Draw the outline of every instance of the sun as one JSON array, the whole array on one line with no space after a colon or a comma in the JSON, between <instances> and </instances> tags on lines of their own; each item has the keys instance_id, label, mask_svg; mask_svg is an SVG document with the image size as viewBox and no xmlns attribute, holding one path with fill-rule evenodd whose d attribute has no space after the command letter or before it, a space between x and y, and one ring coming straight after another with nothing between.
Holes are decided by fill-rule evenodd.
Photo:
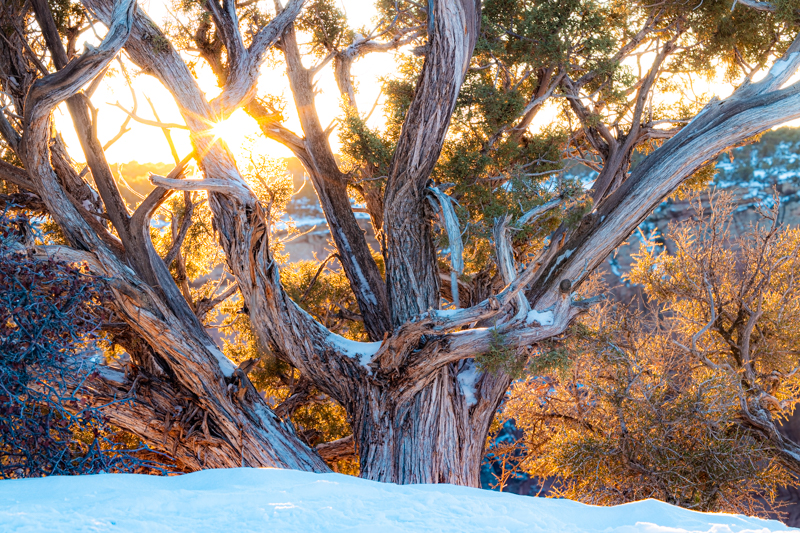
<instances>
[{"instance_id":1,"label":"sun","mask_svg":"<svg viewBox=\"0 0 800 533\"><path fill-rule=\"evenodd\" d=\"M238 109L225 119L215 123L209 124L210 127L204 132L207 136L208 141L212 144L218 141L223 141L227 147L236 158L247 156L253 148L254 140L262 137L263 135L259 127L258 123L241 109Z\"/></svg>"},{"instance_id":2,"label":"sun","mask_svg":"<svg viewBox=\"0 0 800 533\"><path fill-rule=\"evenodd\" d=\"M210 133L213 135L215 142L218 138L224 141L230 146L237 146L237 141L242 135L242 131L241 124L237 124L238 121L232 117L215 124L210 128Z\"/></svg>"},{"instance_id":3,"label":"sun","mask_svg":"<svg viewBox=\"0 0 800 533\"><path fill-rule=\"evenodd\" d=\"M247 137L259 133L258 124L241 109L237 109L225 119L215 123L211 124L208 132L212 137L214 142L220 139L224 141L229 147L235 151L246 142Z\"/></svg>"}]
</instances>

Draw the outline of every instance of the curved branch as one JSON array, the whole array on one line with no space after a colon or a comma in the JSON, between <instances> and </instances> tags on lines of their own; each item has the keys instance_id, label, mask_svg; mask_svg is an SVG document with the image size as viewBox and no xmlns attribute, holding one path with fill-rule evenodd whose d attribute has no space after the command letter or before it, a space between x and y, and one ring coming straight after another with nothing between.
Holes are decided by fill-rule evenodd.
<instances>
[{"instance_id":1,"label":"curved branch","mask_svg":"<svg viewBox=\"0 0 800 533\"><path fill-rule=\"evenodd\" d=\"M513 282L517 276L517 268L514 260L513 249L507 225L510 219L509 215L496 219L493 231L494 245L496 253L498 269L505 283L509 284ZM524 295L520 292L515 296L518 316L530 312L530 307Z\"/></svg>"},{"instance_id":2,"label":"curved branch","mask_svg":"<svg viewBox=\"0 0 800 533\"><path fill-rule=\"evenodd\" d=\"M631 155L636 146L641 140L640 130L642 126L641 121L646 103L650 98L650 92L660 73L664 62L671 53L677 46L677 40L682 35L682 31L676 31L658 52L645 78L638 89L631 121L630 131L620 140L607 140L609 149L604 166L593 184L593 201L597 204L623 180L630 164ZM601 133L606 129L600 128Z\"/></svg>"},{"instance_id":3,"label":"curved branch","mask_svg":"<svg viewBox=\"0 0 800 533\"><path fill-rule=\"evenodd\" d=\"M186 191L203 191L214 192L228 195L237 199L243 203L248 203L252 198L252 192L240 184L231 180L213 179L187 180L173 179L151 174L148 180L154 185L167 189Z\"/></svg>"},{"instance_id":4,"label":"curved branch","mask_svg":"<svg viewBox=\"0 0 800 533\"><path fill-rule=\"evenodd\" d=\"M776 5L770 2L755 0L734 0L731 10L735 9L736 5L740 4L756 11L774 13L777 11Z\"/></svg>"},{"instance_id":5,"label":"curved branch","mask_svg":"<svg viewBox=\"0 0 800 533\"><path fill-rule=\"evenodd\" d=\"M791 46L783 58L774 64L766 78L759 83L745 84L724 102L714 99L684 128L647 157L633 170L629 178L590 214L586 216L572 234L550 249L536 281L526 295L533 306L549 306L559 297L558 284L565 278L574 286L606 258L649 214L662 200L698 169L728 148L772 127L800 117L800 83L778 90L778 82L792 75L800 63L800 36Z\"/></svg>"},{"instance_id":6,"label":"curved branch","mask_svg":"<svg viewBox=\"0 0 800 533\"><path fill-rule=\"evenodd\" d=\"M303 164L307 168L313 167L313 163L310 155L307 149L305 139L296 134L280 123L279 123L275 114L270 112L260 101L254 99L247 103L244 107L247 113L256 120L262 132L265 136L282 144L291 150L293 153Z\"/></svg>"},{"instance_id":7,"label":"curved branch","mask_svg":"<svg viewBox=\"0 0 800 533\"><path fill-rule=\"evenodd\" d=\"M69 63L57 72L37 80L31 87L25 99L24 133L20 154L38 191L48 191L44 198L50 212L56 219L72 243L82 248L107 250L103 242L86 224L61 187L50 163L50 113L60 102L76 94L82 86L100 73L119 51L129 36L136 5L134 0L120 0L115 5L108 32L98 48L88 48L82 55Z\"/></svg>"},{"instance_id":8,"label":"curved branch","mask_svg":"<svg viewBox=\"0 0 800 533\"><path fill-rule=\"evenodd\" d=\"M581 307L572 305L571 297L566 295L549 309L541 312L534 310L507 323L490 328L477 328L449 333L440 340L447 345L447 350L439 350L427 357L421 354L415 354L409 358L409 364L427 368L432 371L446 364L473 357L477 354L485 353L491 350L499 334L503 340L503 346L512 349L517 349L558 335L564 332L574 318L585 310Z\"/></svg>"},{"instance_id":9,"label":"curved branch","mask_svg":"<svg viewBox=\"0 0 800 533\"><path fill-rule=\"evenodd\" d=\"M748 77L737 92L743 97L750 93L762 94L779 89L784 84L796 73L800 64L800 37L797 37L792 43L780 59L775 62L769 70L764 78L755 83L751 82L751 78Z\"/></svg>"},{"instance_id":10,"label":"curved branch","mask_svg":"<svg viewBox=\"0 0 800 533\"><path fill-rule=\"evenodd\" d=\"M451 288L450 286L453 304L456 308L460 307L458 284L458 275L462 274L464 269L463 252L463 244L461 236L461 232L456 214L452 204L453 200L449 196L442 192L436 187L429 187L440 206L445 229L448 237L451 265L450 280Z\"/></svg>"},{"instance_id":11,"label":"curved branch","mask_svg":"<svg viewBox=\"0 0 800 533\"><path fill-rule=\"evenodd\" d=\"M8 163L4 161L0 161L0 179L8 182L28 191L36 191L34 184L30 180L27 173L24 169Z\"/></svg>"},{"instance_id":12,"label":"curved branch","mask_svg":"<svg viewBox=\"0 0 800 533\"><path fill-rule=\"evenodd\" d=\"M351 74L352 65L357 59L369 53L384 52L395 50L412 42L422 35L422 28L414 27L398 33L391 40L384 42L379 42L371 38L361 38L356 40L343 50L337 52L334 57L334 75L340 92L346 99L346 103L356 109L355 92Z\"/></svg>"},{"instance_id":13,"label":"curved branch","mask_svg":"<svg viewBox=\"0 0 800 533\"><path fill-rule=\"evenodd\" d=\"M402 366L403 386L403 395L412 395L426 385L428 379L447 365L471 358L496 348L497 338L502 339L503 346L509 349L516 350L563 333L573 319L583 311L582 307L573 305L570 297L566 294L561 300L546 311L531 311L526 315L521 315L508 322L491 327L475 328L436 335L429 335L424 345L419 349L406 351L407 355L401 359L397 359L398 367L381 369L381 374L392 375ZM375 359L386 358L391 349L388 345L379 349ZM490 379L487 385L492 389L492 382L501 388L508 376L498 376L499 382ZM485 397L493 402L498 401L504 391L495 391Z\"/></svg>"},{"instance_id":14,"label":"curved branch","mask_svg":"<svg viewBox=\"0 0 800 533\"><path fill-rule=\"evenodd\" d=\"M292 0L264 27L259 30L253 38L250 47L245 49L241 34L233 0L224 0L221 11L216 0L210 0L207 4L226 46L228 61L227 70L228 76L221 94L210 103L217 116L222 117L226 116L255 96L257 83L265 52L275 44L288 26L292 24L301 10L306 0Z\"/></svg>"},{"instance_id":15,"label":"curved branch","mask_svg":"<svg viewBox=\"0 0 800 533\"><path fill-rule=\"evenodd\" d=\"M526 212L516 221L517 225L525 225L533 222L546 213L559 206L562 202L561 197L553 200L549 201Z\"/></svg>"},{"instance_id":16,"label":"curved branch","mask_svg":"<svg viewBox=\"0 0 800 533\"><path fill-rule=\"evenodd\" d=\"M459 274L463 273L464 266L463 253L463 244L461 236L461 230L459 226L458 218L453 207L453 199L449 196L432 185L429 189L435 197L441 208L445 229L447 234L450 247L451 262L452 270Z\"/></svg>"},{"instance_id":17,"label":"curved branch","mask_svg":"<svg viewBox=\"0 0 800 533\"><path fill-rule=\"evenodd\" d=\"M370 358L370 366L376 366L384 372L391 372L406 364L413 358L415 363L433 369L440 367L439 360L442 354L431 354L424 350L411 354L423 336L440 336L460 328L491 319L504 312L526 286L533 280L541 265L540 256L530 261L527 267L502 291L469 308L452 310L431 310L408 321L400 327L376 349L373 343L358 343L360 348L353 349L364 355L372 349L374 354ZM538 316L549 312L535 313L531 311L525 317L521 314L505 326L511 329L514 324L518 326L529 318L533 321ZM582 310L582 306L570 304L569 319ZM463 336L476 331L479 338L483 333L481 328L477 329L471 328L458 334ZM462 350L451 362L472 356ZM423 353L433 358L426 362ZM535 336L541 332L537 330Z\"/></svg>"},{"instance_id":18,"label":"curved branch","mask_svg":"<svg viewBox=\"0 0 800 533\"><path fill-rule=\"evenodd\" d=\"M129 111L118 102L112 104L108 104L119 109L125 113L129 119L132 119L136 122L146 125L156 127L167 130L172 129L180 129L187 130L190 128L184 124L172 123L165 123L158 120L152 120L143 118L137 115L134 108L134 111Z\"/></svg>"},{"instance_id":19,"label":"curved branch","mask_svg":"<svg viewBox=\"0 0 800 533\"><path fill-rule=\"evenodd\" d=\"M87 49L81 56L67 64L63 69L37 80L32 86L26 98L25 113L25 123L30 124L43 119L56 105L79 91L81 87L101 73L126 42L131 31L136 7L136 0L119 0L115 4L107 34L97 49L87 44Z\"/></svg>"}]
</instances>

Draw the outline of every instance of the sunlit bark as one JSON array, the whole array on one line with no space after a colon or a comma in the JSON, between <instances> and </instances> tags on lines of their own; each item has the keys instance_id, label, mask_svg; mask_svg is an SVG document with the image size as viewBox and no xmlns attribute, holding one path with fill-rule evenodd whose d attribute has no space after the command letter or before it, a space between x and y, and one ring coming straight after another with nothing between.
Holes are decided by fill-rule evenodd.
<instances>
[{"instance_id":1,"label":"sunlit bark","mask_svg":"<svg viewBox=\"0 0 800 533\"><path fill-rule=\"evenodd\" d=\"M799 40L761 82L744 84L726 101L713 101L690 123L626 174L634 141L607 138L610 167L597 183L595 209L576 226L557 229L549 246L525 265L515 265L505 220L498 220L493 234L502 287L477 290L456 310L439 311L441 295L461 290L457 281L443 291L432 231L429 179L441 151L480 29L480 3L472 0L433 3L424 65L391 164L384 195L367 201L375 225L385 236L386 276L383 280L346 194L350 177L340 171L314 106L313 72L302 65L293 23L304 1L293 0L244 45L234 1L209 0L206 7L226 50L201 48L224 86L219 97L208 101L189 68L156 25L131 1L82 0L85 6L111 29L101 45L68 62L43 0L32 1L58 71L34 81L21 108L25 113L21 137L9 123L0 121L0 134L23 162L25 170L0 162L0 178L40 198L71 244L58 252L65 260L86 261L93 271L111 279L115 310L127 324L117 336L134 361L126 373L103 369L85 391L99 404L123 396L130 400L109 406L110 420L174 455L189 469L224 466L278 466L325 472L327 466L266 405L244 375L216 347L150 242L149 224L155 210L173 190L206 190L222 250L260 342L348 411L363 477L400 483L445 482L476 486L488 428L511 378L477 371L473 357L492 349L499 335L507 349L515 350L560 334L590 302L573 302L572 291L667 196L698 169L734 144L800 115L800 86L781 87L797 69ZM372 343L353 343L327 330L286 295L271 251L265 212L237 168L231 152L208 129L241 106L259 121L264 134L290 147L310 174ZM181 163L170 176L152 178L156 188L131 215L121 199L93 129L93 118L79 89L99 74L123 47L142 71L156 77L172 94L190 132L203 180L183 181ZM263 55L274 44L282 50L304 137L278 124L254 97ZM67 99L99 195L58 156L58 143L50 144L50 115L55 106ZM360 53L394 48L404 42L404 36L394 41L354 45L335 57L337 79L344 97L356 108L349 66ZM574 81L553 71L541 73L542 86L514 124L526 129L539 106L556 88ZM658 57L634 107L636 136L643 105L665 57ZM319 450L331 459L351 452L349 440ZM517 222L532 221L558 204L556 200ZM1 57L13 57L7 46L0 44Z\"/></svg>"}]
</instances>

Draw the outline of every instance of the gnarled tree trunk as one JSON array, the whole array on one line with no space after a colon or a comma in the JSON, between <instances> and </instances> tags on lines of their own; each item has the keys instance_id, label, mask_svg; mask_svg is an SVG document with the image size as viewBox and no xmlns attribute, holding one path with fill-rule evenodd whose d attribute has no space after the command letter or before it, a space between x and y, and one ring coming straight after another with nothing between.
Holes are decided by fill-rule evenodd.
<instances>
[{"instance_id":1,"label":"gnarled tree trunk","mask_svg":"<svg viewBox=\"0 0 800 533\"><path fill-rule=\"evenodd\" d=\"M65 180L50 164L50 114L57 104L76 95L82 86L99 74L127 41L131 32L141 31L141 19L137 29L136 2L124 0L106 8L109 31L100 46L65 64L59 71L33 82L19 108L24 110L24 130L17 153L25 165L29 179L20 184L37 192L73 247L42 250L61 259L86 263L94 273L110 278L115 311L127 321L134 336L144 340L144 349L131 349L130 377L102 368L84 390L94 403L115 400L107 411L110 420L174 454L179 463L188 468L231 466L272 466L327 471L326 464L268 409L264 401L240 371L222 355L186 304L159 257L153 252L148 230L151 214L165 198L168 191L156 189L131 217L117 199L119 194L114 184L104 189L100 181L111 174L103 158L89 159L107 210L119 207L111 218L120 240L110 234L64 186ZM44 5L36 5L43 29L53 28L51 14ZM85 137L92 135L83 110L77 107L76 123ZM59 40L50 39L51 47L61 46ZM86 142L84 150L94 150Z\"/></svg>"},{"instance_id":2,"label":"gnarled tree trunk","mask_svg":"<svg viewBox=\"0 0 800 533\"><path fill-rule=\"evenodd\" d=\"M480 2L471 0L431 1L425 62L391 162L383 197L370 207L385 236L386 278L382 278L347 198L348 176L339 170L314 108L312 74L301 63L293 26L304 0L293 0L244 44L233 0L203 2L226 53L210 60L223 84L221 95L208 101L190 70L162 32L132 1L83 0L84 5L110 28L102 45L67 63L56 36L48 40L57 70L15 93L15 107L24 112L22 135L0 113L0 134L24 164L24 169L0 163L0 177L37 197L65 233L70 246L38 249L68 261L84 261L93 271L111 280L115 311L125 323L116 338L130 352L132 363L124 372L103 367L84 391L96 403L125 398L108 406L109 419L177 457L187 468L231 466L278 466L325 472L328 467L270 410L246 378L214 345L150 243L149 226L153 213L173 190L206 190L220 244L260 342L348 411L364 478L400 483L445 482L476 486L488 428L511 380L507 375L478 372L473 357L497 347L498 338L511 351L560 334L589 303L573 300L573 288L638 226L650 211L696 170L730 146L800 115L800 84L782 88L800 63L800 41L796 41L763 81L743 85L727 101L710 103L697 117L626 176L627 161L634 144L607 137L604 142L615 144L614 170L597 186L594 210L574 228L563 226L544 250L519 268L515 265L505 220L496 221L494 243L501 288L466 307L441 311L440 272L431 228L434 212L428 206L430 176L439 157L480 28ZM208 133L210 127L242 105L259 120L265 134L289 146L306 166L316 189L372 343L357 343L333 334L291 300L281 285L279 268L272 257L264 209L241 175L227 146ZM129 215L94 135L80 88L96 77L123 46L132 60L171 91L190 132L203 180L183 180L181 163L168 177L152 177L156 189ZM282 47L305 138L271 120L253 97L264 52L275 43ZM55 106L68 98L98 192L59 158L58 143L50 143L50 115ZM347 61L375 44L364 39L337 56L337 78L348 101L353 99ZM44 1L33 0L42 29L53 33ZM547 204L516 221L523 224L555 206ZM5 41L0 40L0 60L17 57ZM37 72L19 73L19 80L36 80ZM645 99L635 105L640 115Z\"/></svg>"},{"instance_id":3,"label":"gnarled tree trunk","mask_svg":"<svg viewBox=\"0 0 800 533\"><path fill-rule=\"evenodd\" d=\"M509 382L506 376L494 377L491 392L486 399L475 399L479 392L474 389L478 375L473 362L467 361L459 377L457 364L450 364L437 371L421 389L411 395L403 394L377 386L363 388L358 397L353 424L360 457L361 475L372 480L399 483L449 483L476 487L480 486L479 474L490 424Z\"/></svg>"}]
</instances>

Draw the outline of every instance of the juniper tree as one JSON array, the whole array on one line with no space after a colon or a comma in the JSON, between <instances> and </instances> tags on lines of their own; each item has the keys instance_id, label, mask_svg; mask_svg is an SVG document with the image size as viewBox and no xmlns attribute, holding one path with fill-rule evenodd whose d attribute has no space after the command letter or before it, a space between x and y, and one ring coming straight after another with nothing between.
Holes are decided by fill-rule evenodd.
<instances>
[{"instance_id":1,"label":"juniper tree","mask_svg":"<svg viewBox=\"0 0 800 533\"><path fill-rule=\"evenodd\" d=\"M485 352L526 355L531 345L558 335L593 302L575 298L575 290L664 198L691 180L723 151L800 114L800 87L789 82L800 60L794 2L665 2L517 1L379 2L375 29L350 29L343 11L327 0L280 3L181 2L174 27L162 28L132 1L84 0L79 4L37 0L4 4L0 61L4 106L0 127L5 155L0 174L9 191L53 218L65 243L49 250L65 260L82 261L111 281L118 342L132 358L124 372L109 368L90 383L88 393L96 402L123 395L137 399L106 410L113 423L170 452L188 469L221 466L282 466L323 472L328 466L268 406L246 376L249 365L234 366L204 330L215 295L200 307L173 265L192 224L192 203L206 197L214 238L258 344L346 411L362 476L381 481L477 484L486 433L512 379L507 372L483 372L473 360ZM241 107L258 120L264 136L286 145L303 164L322 206L352 302L341 317L359 326L329 329L284 287L271 229L272 205L242 171L225 143L210 134L211 127ZM195 146L166 177L152 176L154 190L133 210L124 203L96 133L91 94L112 61L122 50L135 69L160 81L174 97ZM350 69L358 57L395 51L397 75L384 81L386 127L371 130ZM337 158L315 107L314 78L332 67L344 105L338 127L343 157ZM259 79L259 70L268 55L285 68L302 133L285 126L288 109ZM49 117L63 100L72 116L91 175L73 167ZM148 229L156 209L175 191L183 191L182 214L160 255ZM220 95L209 100L179 51L192 48L218 77ZM692 94L693 81L724 75L737 89L725 100ZM100 46L76 53L75 39L86 22L100 21L108 30ZM353 212L350 195L364 203L381 250L371 250ZM596 171L589 188L566 172L576 161ZM202 179L181 179L190 159L195 159ZM543 109L556 118L542 126Z\"/></svg>"}]
</instances>

